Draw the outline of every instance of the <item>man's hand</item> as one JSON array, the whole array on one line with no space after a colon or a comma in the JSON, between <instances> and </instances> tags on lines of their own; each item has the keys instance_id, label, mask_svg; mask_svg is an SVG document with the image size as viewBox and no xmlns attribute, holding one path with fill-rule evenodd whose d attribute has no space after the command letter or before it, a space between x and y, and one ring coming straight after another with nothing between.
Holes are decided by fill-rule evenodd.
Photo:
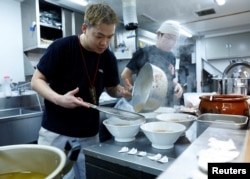
<instances>
[{"instance_id":1,"label":"man's hand","mask_svg":"<svg viewBox=\"0 0 250 179\"><path fill-rule=\"evenodd\" d=\"M57 100L57 105L59 105L66 108L74 108L82 106L87 107L89 107L89 104L84 102L82 98L74 96L79 92L79 88L78 87L74 89L75 90L70 91L65 94L60 96Z\"/></svg>"},{"instance_id":2,"label":"man's hand","mask_svg":"<svg viewBox=\"0 0 250 179\"><path fill-rule=\"evenodd\" d=\"M180 84L178 82L175 86L174 91L176 97L180 98L182 96L183 92L183 90Z\"/></svg>"},{"instance_id":3,"label":"man's hand","mask_svg":"<svg viewBox=\"0 0 250 179\"><path fill-rule=\"evenodd\" d=\"M128 91L132 92L133 86L128 79L125 79L124 81L125 85L124 83L124 88Z\"/></svg>"},{"instance_id":4,"label":"man's hand","mask_svg":"<svg viewBox=\"0 0 250 179\"><path fill-rule=\"evenodd\" d=\"M127 98L131 98L132 96L131 89L127 89L123 87L120 87L121 98L122 97Z\"/></svg>"}]
</instances>

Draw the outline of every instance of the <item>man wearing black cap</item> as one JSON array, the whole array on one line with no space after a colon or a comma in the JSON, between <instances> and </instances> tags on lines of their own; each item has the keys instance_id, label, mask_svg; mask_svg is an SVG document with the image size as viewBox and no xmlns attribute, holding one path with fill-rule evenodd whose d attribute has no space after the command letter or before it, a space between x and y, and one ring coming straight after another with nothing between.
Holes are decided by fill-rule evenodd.
<instances>
[{"instance_id":1,"label":"man wearing black cap","mask_svg":"<svg viewBox=\"0 0 250 179\"><path fill-rule=\"evenodd\" d=\"M121 75L122 81L123 79L124 84L128 84L127 79L131 85L133 85L133 80L132 75L138 73L145 63L150 63L157 66L163 70L167 76L168 82L168 87L167 98L164 106L174 106L174 95L178 98L182 97L183 90L181 86L175 78L175 67L176 59L174 55L171 50L175 45L179 36L179 26L175 23L168 21L164 21L161 25L157 31L157 40L156 45L149 46L142 48L138 50L134 53L132 58L127 65L123 71ZM127 86L129 89L131 86Z\"/></svg>"}]
</instances>

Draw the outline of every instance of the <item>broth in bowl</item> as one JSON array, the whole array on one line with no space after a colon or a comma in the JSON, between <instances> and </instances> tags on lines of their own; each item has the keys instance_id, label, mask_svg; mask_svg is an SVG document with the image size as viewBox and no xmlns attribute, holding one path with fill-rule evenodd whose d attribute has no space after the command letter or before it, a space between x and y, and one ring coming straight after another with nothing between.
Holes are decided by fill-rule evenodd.
<instances>
[{"instance_id":1,"label":"broth in bowl","mask_svg":"<svg viewBox=\"0 0 250 179\"><path fill-rule=\"evenodd\" d=\"M173 132L172 130L158 129L152 131L155 132L160 133Z\"/></svg>"},{"instance_id":2,"label":"broth in bowl","mask_svg":"<svg viewBox=\"0 0 250 179\"><path fill-rule=\"evenodd\" d=\"M197 117L189 114L179 113L161 113L163 114L158 114L156 117L157 120L169 122L173 122L185 125L186 126L186 130L192 125L195 120L197 120Z\"/></svg>"}]
</instances>

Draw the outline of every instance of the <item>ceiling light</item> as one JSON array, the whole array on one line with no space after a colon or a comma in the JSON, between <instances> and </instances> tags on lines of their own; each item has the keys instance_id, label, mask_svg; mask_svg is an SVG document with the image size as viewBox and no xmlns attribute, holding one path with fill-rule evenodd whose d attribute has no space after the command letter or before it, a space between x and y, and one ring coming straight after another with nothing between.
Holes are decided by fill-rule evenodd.
<instances>
[{"instance_id":1,"label":"ceiling light","mask_svg":"<svg viewBox=\"0 0 250 179\"><path fill-rule=\"evenodd\" d=\"M75 3L83 6L87 6L88 3L87 0L70 0Z\"/></svg>"},{"instance_id":2,"label":"ceiling light","mask_svg":"<svg viewBox=\"0 0 250 179\"><path fill-rule=\"evenodd\" d=\"M226 0L215 0L216 3L221 6L225 4Z\"/></svg>"},{"instance_id":3,"label":"ceiling light","mask_svg":"<svg viewBox=\"0 0 250 179\"><path fill-rule=\"evenodd\" d=\"M192 34L184 29L182 27L180 30L180 34L181 34L189 38L192 37Z\"/></svg>"}]
</instances>

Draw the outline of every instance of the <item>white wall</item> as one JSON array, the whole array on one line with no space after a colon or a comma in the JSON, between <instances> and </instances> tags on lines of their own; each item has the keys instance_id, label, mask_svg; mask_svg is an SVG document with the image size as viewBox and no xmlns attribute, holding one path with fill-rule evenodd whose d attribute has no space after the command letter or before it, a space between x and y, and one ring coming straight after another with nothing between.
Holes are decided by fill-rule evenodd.
<instances>
[{"instance_id":1,"label":"white wall","mask_svg":"<svg viewBox=\"0 0 250 179\"><path fill-rule=\"evenodd\" d=\"M3 76L5 75L9 75L13 81L13 82L24 81L25 79L24 72L23 53L22 48L23 50L22 39L21 16L20 2L13 0L0 0L0 21L1 25L0 30L0 83L2 83Z\"/></svg>"}]
</instances>

